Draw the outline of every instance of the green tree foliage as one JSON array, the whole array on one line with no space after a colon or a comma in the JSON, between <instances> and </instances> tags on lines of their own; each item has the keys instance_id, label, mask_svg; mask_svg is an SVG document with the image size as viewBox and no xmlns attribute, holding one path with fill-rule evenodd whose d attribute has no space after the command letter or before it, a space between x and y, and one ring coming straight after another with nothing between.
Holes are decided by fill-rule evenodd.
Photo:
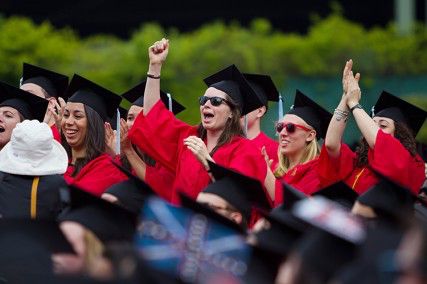
<instances>
[{"instance_id":1,"label":"green tree foliage","mask_svg":"<svg viewBox=\"0 0 427 284\"><path fill-rule=\"evenodd\" d=\"M407 36L399 36L392 24L385 28L366 29L359 24L346 20L335 6L334 12L326 18L314 18L312 26L306 34L285 33L275 30L266 19L256 19L246 28L235 22L225 24L219 21L207 24L191 32L182 33L176 29L165 30L156 23L146 23L132 33L129 39L123 40L110 35L97 35L81 39L71 28L57 29L47 22L37 25L28 19L20 17L0 18L0 79L16 84L19 79L23 61L37 64L70 75L77 73L87 77L109 88L118 93L122 93L144 79L147 71L147 48L156 40L166 37L170 39L171 45L169 56L162 72L162 89L168 91L189 108L179 117L191 123L198 123L199 116L196 98L202 94L206 88L202 79L212 73L234 62L242 71L270 74L280 89L284 90L290 83L291 78L336 78L339 82L344 62L351 57L354 61L356 70L362 73L363 86L373 89L379 81L377 77L427 74L427 29L421 25L417 26L412 34ZM426 106L427 87L419 90L416 100L418 104ZM335 94L340 90L334 90L329 92ZM327 91L316 95L327 95Z\"/></svg>"}]
</instances>

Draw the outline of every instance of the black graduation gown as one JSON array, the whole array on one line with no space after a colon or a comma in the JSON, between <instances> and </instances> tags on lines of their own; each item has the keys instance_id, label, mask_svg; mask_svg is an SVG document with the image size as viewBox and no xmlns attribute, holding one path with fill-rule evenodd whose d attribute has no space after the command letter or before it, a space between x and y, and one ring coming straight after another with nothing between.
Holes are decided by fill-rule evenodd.
<instances>
[{"instance_id":1,"label":"black graduation gown","mask_svg":"<svg viewBox=\"0 0 427 284\"><path fill-rule=\"evenodd\" d=\"M56 219L61 209L61 203L59 189L67 186L65 181L62 175L51 175L41 176L37 187L36 200L31 198L32 194L33 176L16 175L2 172L0 172L0 218L31 218L31 201L36 209L33 215L37 219Z\"/></svg>"}]
</instances>

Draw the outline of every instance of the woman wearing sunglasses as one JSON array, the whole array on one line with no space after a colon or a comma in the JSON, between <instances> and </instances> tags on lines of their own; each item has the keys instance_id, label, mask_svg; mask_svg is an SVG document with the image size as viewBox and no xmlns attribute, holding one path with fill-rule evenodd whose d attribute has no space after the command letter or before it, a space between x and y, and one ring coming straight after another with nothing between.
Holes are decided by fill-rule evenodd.
<instances>
[{"instance_id":1,"label":"woman wearing sunglasses","mask_svg":"<svg viewBox=\"0 0 427 284\"><path fill-rule=\"evenodd\" d=\"M128 136L133 143L158 162L176 173L176 178L172 187L172 203L178 203L178 190L183 192L195 199L200 191L211 182L208 161L213 161L225 167L231 168L248 176L253 177L264 183L267 172L267 165L259 150L248 140L244 138L240 122L241 116L261 106L262 103L239 70L232 65L208 77L203 81L209 86L204 95L199 99L201 122L198 126L190 126L175 118L160 101L160 74L162 65L166 58L169 50L169 42L165 38L149 47L149 57L150 61L144 97L144 106L143 113L138 116L129 132Z\"/></svg>"},{"instance_id":2,"label":"woman wearing sunglasses","mask_svg":"<svg viewBox=\"0 0 427 284\"><path fill-rule=\"evenodd\" d=\"M344 93L331 121L327 133L324 146L326 151L322 151L319 161L319 173L322 183L332 183L342 179L360 195L379 182L379 175L383 175L394 182L411 190L414 194L418 194L419 190L425 179L425 166L423 160L417 153L414 135L418 133L427 115L425 111L401 99L383 91L381 95L373 109L373 118L367 114L359 103L361 96L359 85L360 73L353 76L352 67L352 60L346 62L343 74L343 89ZM351 151L349 147L341 142L349 113L353 114L356 122L363 136L361 143L356 152Z\"/></svg>"},{"instance_id":3,"label":"woman wearing sunglasses","mask_svg":"<svg viewBox=\"0 0 427 284\"><path fill-rule=\"evenodd\" d=\"M274 173L277 179L275 185L275 197L274 201L275 207L283 202L282 189L281 182L288 183L304 193L310 195L319 189L320 185L317 173L318 158L320 151L318 139L324 138L328 124L333 114L331 114L301 92L297 90L293 107L276 126L276 131L279 136L279 163Z\"/></svg>"}]
</instances>

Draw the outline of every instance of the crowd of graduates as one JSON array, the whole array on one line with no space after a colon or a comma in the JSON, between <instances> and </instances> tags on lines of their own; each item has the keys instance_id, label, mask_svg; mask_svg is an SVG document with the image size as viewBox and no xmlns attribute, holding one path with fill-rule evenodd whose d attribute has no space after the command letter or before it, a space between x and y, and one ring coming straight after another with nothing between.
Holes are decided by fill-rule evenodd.
<instances>
[{"instance_id":1,"label":"crowd of graduates","mask_svg":"<svg viewBox=\"0 0 427 284\"><path fill-rule=\"evenodd\" d=\"M360 73L353 72L353 60L346 61L342 76L343 94L329 94L337 97L337 108L331 112L317 103L315 94L308 95L296 90L293 108L283 113L282 98L270 76L263 74L248 74L231 65L203 79L207 87L199 101L201 122L194 127L176 118L186 108L161 89L161 71L169 52L169 40L161 39L148 48L149 63L146 80L122 94L117 94L77 74L71 78L39 66L23 63L22 79L17 87L0 81L0 266L0 282L11 283L221 283L427 283L427 188L425 163L415 138L427 116L427 112L384 90L372 108L361 105ZM274 140L261 132L260 121L268 109L269 101L279 101L278 121L274 126L277 135ZM342 141L348 119L354 119L362 135L359 146L353 150ZM120 105L124 99L131 103L130 109L123 109Z\"/></svg>"}]
</instances>

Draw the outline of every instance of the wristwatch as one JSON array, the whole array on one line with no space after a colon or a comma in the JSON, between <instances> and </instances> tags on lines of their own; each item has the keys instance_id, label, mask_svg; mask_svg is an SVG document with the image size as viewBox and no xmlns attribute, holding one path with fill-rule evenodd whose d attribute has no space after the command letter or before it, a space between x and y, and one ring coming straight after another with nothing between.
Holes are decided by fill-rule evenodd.
<instances>
[{"instance_id":1,"label":"wristwatch","mask_svg":"<svg viewBox=\"0 0 427 284\"><path fill-rule=\"evenodd\" d=\"M350 108L350 112L353 113L353 110L357 108L362 109L364 108L358 103L359 104L357 104Z\"/></svg>"}]
</instances>

